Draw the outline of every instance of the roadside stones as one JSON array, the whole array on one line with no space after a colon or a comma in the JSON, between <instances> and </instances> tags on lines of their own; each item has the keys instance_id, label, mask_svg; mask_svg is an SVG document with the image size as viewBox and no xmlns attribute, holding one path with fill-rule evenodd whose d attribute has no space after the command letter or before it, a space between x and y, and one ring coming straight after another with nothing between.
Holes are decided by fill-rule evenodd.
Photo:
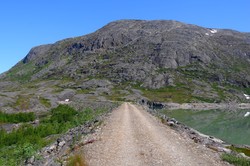
<instances>
[{"instance_id":1,"label":"roadside stones","mask_svg":"<svg viewBox=\"0 0 250 166\"><path fill-rule=\"evenodd\" d=\"M59 147L63 147L66 143L67 142L63 141L58 144Z\"/></svg>"},{"instance_id":2,"label":"roadside stones","mask_svg":"<svg viewBox=\"0 0 250 166\"><path fill-rule=\"evenodd\" d=\"M170 126L174 126L175 123L172 121L170 121L166 123Z\"/></svg>"},{"instance_id":3,"label":"roadside stones","mask_svg":"<svg viewBox=\"0 0 250 166\"><path fill-rule=\"evenodd\" d=\"M57 138L57 149L62 147L67 143L65 141L59 138L58 140Z\"/></svg>"},{"instance_id":4,"label":"roadside stones","mask_svg":"<svg viewBox=\"0 0 250 166\"><path fill-rule=\"evenodd\" d=\"M49 154L50 154L55 151L56 151L56 145L51 145L51 146L47 148L46 152Z\"/></svg>"},{"instance_id":5,"label":"roadside stones","mask_svg":"<svg viewBox=\"0 0 250 166\"><path fill-rule=\"evenodd\" d=\"M178 121L173 118L167 120L167 124L170 126L175 126L173 125L178 124ZM163 118L166 119L166 116L164 114Z\"/></svg>"},{"instance_id":6,"label":"roadside stones","mask_svg":"<svg viewBox=\"0 0 250 166\"><path fill-rule=\"evenodd\" d=\"M32 156L32 157L26 160L25 163L27 166L31 166L34 165L35 160L35 156Z\"/></svg>"}]
</instances>

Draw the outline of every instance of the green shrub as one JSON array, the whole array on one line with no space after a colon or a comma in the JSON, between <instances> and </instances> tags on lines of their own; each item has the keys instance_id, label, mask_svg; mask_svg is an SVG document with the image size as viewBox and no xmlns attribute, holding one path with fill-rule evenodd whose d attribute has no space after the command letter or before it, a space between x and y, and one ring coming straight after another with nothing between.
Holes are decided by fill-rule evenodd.
<instances>
[{"instance_id":1,"label":"green shrub","mask_svg":"<svg viewBox=\"0 0 250 166\"><path fill-rule=\"evenodd\" d=\"M223 160L229 162L231 164L233 164L237 166L250 166L250 160L247 159L242 157L238 157L234 155L230 154L224 154L221 156Z\"/></svg>"},{"instance_id":2,"label":"green shrub","mask_svg":"<svg viewBox=\"0 0 250 166\"><path fill-rule=\"evenodd\" d=\"M75 118L74 117L77 113L78 112L69 106L67 105L59 105L58 107L51 110L52 115L51 117L51 121L54 122L62 123L64 122L71 121Z\"/></svg>"}]
</instances>

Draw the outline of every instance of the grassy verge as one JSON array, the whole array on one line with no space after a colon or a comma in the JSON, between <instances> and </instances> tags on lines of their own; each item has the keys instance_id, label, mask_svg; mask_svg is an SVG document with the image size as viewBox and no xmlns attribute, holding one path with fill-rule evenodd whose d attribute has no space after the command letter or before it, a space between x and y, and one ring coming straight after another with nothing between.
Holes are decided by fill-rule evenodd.
<instances>
[{"instance_id":1,"label":"grassy verge","mask_svg":"<svg viewBox=\"0 0 250 166\"><path fill-rule=\"evenodd\" d=\"M221 156L222 160L229 162L231 164L233 164L237 166L250 166L250 160L247 159L242 157L238 157L232 154L224 154Z\"/></svg>"},{"instance_id":2,"label":"grassy verge","mask_svg":"<svg viewBox=\"0 0 250 166\"><path fill-rule=\"evenodd\" d=\"M77 111L69 106L67 105L60 105L56 108L52 109L49 115L44 118L40 120L40 124L35 127L29 124L24 124L18 129L10 133L5 132L4 130L0 130L0 165L7 165L9 166L20 165L22 161L34 155L37 150L47 145L56 139L55 137L51 137L54 139L47 139L52 135L57 135L65 132L69 129L74 127L85 123L92 120L97 116L104 113L106 110L96 110L86 109L81 111Z\"/></svg>"}]
</instances>

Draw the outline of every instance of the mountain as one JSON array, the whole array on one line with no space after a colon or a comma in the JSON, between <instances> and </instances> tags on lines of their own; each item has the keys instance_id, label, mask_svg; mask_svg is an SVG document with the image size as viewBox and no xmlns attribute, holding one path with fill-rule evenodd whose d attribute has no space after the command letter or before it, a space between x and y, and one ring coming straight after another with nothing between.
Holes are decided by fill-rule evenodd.
<instances>
[{"instance_id":1,"label":"mountain","mask_svg":"<svg viewBox=\"0 0 250 166\"><path fill-rule=\"evenodd\" d=\"M153 21L137 20L121 20L110 23L93 33L84 36L62 40L52 44L39 46L32 48L25 58L18 63L11 69L0 76L0 94L6 101L2 103L2 106L13 105L24 96L29 96L30 100L34 100L33 96L42 96L44 100L53 103L58 100L62 100L66 98L90 100L138 100L143 99L162 102L229 102L233 101L240 102L247 102L243 93L250 93L250 34L238 32L233 30L206 28L174 21L158 20ZM33 101L33 103L42 103L38 102Z\"/></svg>"}]
</instances>

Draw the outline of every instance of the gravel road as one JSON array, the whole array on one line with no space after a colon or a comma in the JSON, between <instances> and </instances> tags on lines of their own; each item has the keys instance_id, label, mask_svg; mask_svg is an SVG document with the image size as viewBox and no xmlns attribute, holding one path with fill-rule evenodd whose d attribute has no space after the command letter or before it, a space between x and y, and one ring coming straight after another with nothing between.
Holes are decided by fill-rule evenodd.
<instances>
[{"instance_id":1,"label":"gravel road","mask_svg":"<svg viewBox=\"0 0 250 166\"><path fill-rule=\"evenodd\" d=\"M167 126L162 124L156 117L154 117L145 111L139 106L128 103L124 103L112 113L108 119L104 123L103 127L89 139L97 140L92 143L84 146L85 158L89 166L199 166L215 166L228 165L220 160L219 154L201 145L194 143L191 139L185 138L181 135Z\"/></svg>"}]
</instances>

